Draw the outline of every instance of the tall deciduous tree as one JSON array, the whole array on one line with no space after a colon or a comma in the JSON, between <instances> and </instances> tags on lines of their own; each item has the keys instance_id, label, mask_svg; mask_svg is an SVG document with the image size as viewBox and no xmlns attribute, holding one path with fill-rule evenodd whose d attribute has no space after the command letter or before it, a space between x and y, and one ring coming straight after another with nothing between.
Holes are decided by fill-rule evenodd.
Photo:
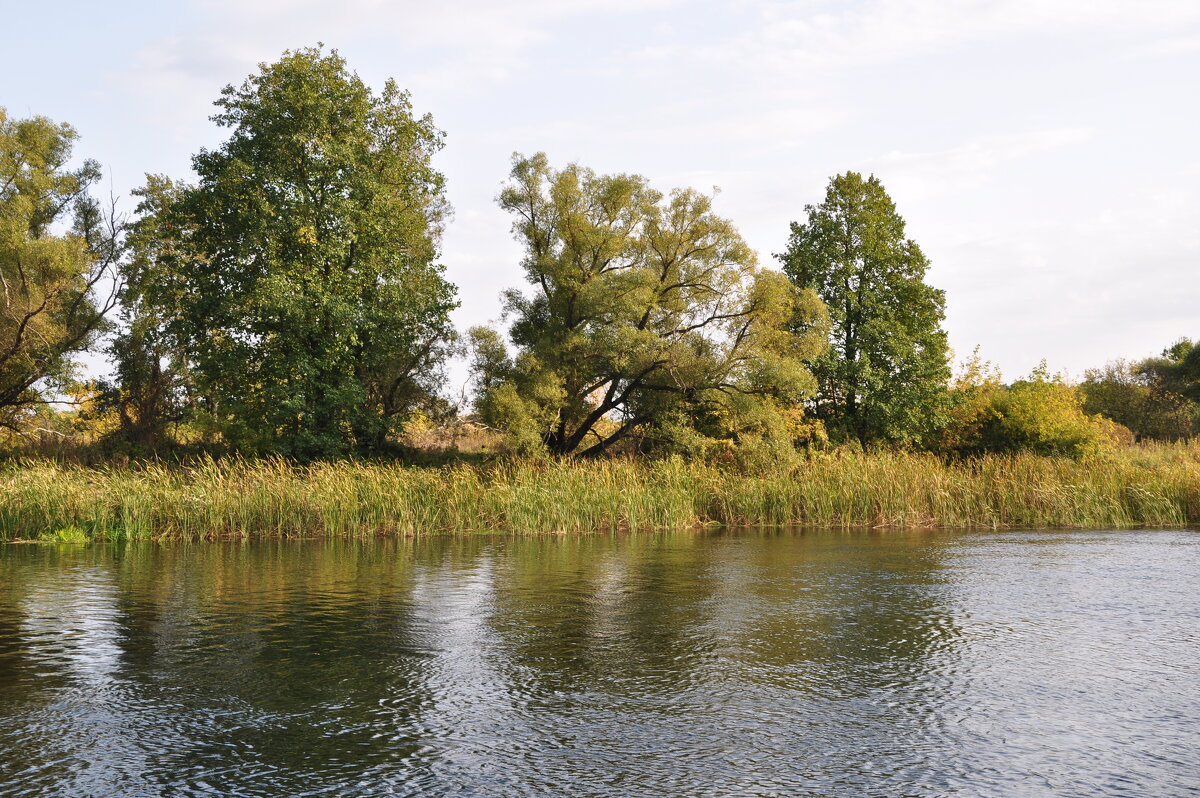
<instances>
[{"instance_id":1,"label":"tall deciduous tree","mask_svg":"<svg viewBox=\"0 0 1200 798\"><path fill-rule=\"evenodd\" d=\"M185 195L187 185L159 176L148 176L147 184L135 192L141 200L136 209L138 220L129 226L127 239L132 256L122 267L125 279L121 296L121 328L110 344L109 353L115 371L110 379L101 380L100 409L114 412L119 422L119 436L136 447L154 449L167 438L167 427L188 417L191 382L187 379L188 361L172 323L181 319L185 286L181 275L167 270L182 257L182 235L173 226L173 208Z\"/></svg>"},{"instance_id":2,"label":"tall deciduous tree","mask_svg":"<svg viewBox=\"0 0 1200 798\"><path fill-rule=\"evenodd\" d=\"M241 447L306 456L378 449L399 420L430 392L454 334L447 315L455 305L454 292L436 259L447 208L443 177L430 162L444 139L429 117L414 117L408 95L390 80L376 96L336 53L313 48L289 52L239 85L224 89L213 121L230 131L230 138L216 150L200 152L192 161L199 183L188 188L153 180L143 194L148 215L140 221L129 300L157 330L133 329L147 342L179 354L186 361L192 392Z\"/></svg>"},{"instance_id":3,"label":"tall deciduous tree","mask_svg":"<svg viewBox=\"0 0 1200 798\"><path fill-rule=\"evenodd\" d=\"M712 213L711 197L684 188L664 196L637 175L599 175L575 164L555 171L543 154L515 158L510 181L500 195L500 205L515 216L514 231L526 250L523 265L533 293L509 292L506 299L516 353L511 357L497 332L474 329L479 408L487 420L557 454L596 455L633 436L668 444L722 435L737 437L781 433L778 408L801 399L814 385L803 361L823 348L823 308L813 292L793 288L781 273L756 268L756 257L730 222ZM803 327L807 333L792 334L787 327Z\"/></svg>"},{"instance_id":4,"label":"tall deciduous tree","mask_svg":"<svg viewBox=\"0 0 1200 798\"><path fill-rule=\"evenodd\" d=\"M70 126L39 117L13 121L0 107L0 425L16 429L32 407L46 400L46 389L71 375L74 355L91 347L105 326L105 314L114 307L116 286L113 269L122 251L119 225L112 214L105 214L87 191L101 176L95 161L86 161L76 169L68 168L78 133Z\"/></svg>"},{"instance_id":5,"label":"tall deciduous tree","mask_svg":"<svg viewBox=\"0 0 1200 798\"><path fill-rule=\"evenodd\" d=\"M788 248L779 258L785 271L798 286L816 291L827 304L831 321L830 350L812 364L819 383L815 411L832 429L864 442L879 441L905 442L919 439L937 427L949 373L947 339L941 325L944 318L944 293L924 283L929 262L915 242L905 237L905 224L878 178L851 172L833 177L822 204L805 206L806 222L792 224Z\"/></svg>"}]
</instances>

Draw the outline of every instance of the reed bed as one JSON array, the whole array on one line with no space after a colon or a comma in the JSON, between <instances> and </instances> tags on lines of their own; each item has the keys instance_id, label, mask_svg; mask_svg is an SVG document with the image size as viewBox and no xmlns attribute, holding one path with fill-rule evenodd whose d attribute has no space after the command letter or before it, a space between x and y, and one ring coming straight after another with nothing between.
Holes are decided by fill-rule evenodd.
<instances>
[{"instance_id":1,"label":"reed bed","mask_svg":"<svg viewBox=\"0 0 1200 798\"><path fill-rule=\"evenodd\" d=\"M434 468L370 462L341 462L304 465L281 460L206 460L186 467L149 463L91 468L40 461L11 462L0 466L0 539L98 540L272 536L415 535L476 532L543 533L683 528L714 524L736 526L1043 528L1106 528L1140 526L1181 526L1200 522L1200 445L1134 447L1104 459L1081 462L1030 455L989 456L965 461L947 461L932 455L900 453L821 455L780 473L753 475L703 463L681 461L501 462L485 466L452 465Z\"/></svg>"}]
</instances>

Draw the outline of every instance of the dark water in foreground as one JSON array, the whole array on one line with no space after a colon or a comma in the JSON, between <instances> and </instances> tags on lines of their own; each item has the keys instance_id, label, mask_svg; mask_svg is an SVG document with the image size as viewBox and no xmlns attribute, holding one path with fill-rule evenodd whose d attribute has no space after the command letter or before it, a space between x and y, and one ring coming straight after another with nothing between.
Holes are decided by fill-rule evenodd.
<instances>
[{"instance_id":1,"label":"dark water in foreground","mask_svg":"<svg viewBox=\"0 0 1200 798\"><path fill-rule=\"evenodd\" d=\"M549 796L1186 795L1200 790L1200 532L1151 531L1088 533L728 533L514 539L508 538L0 548L0 795L68 796L303 795Z\"/></svg>"}]
</instances>

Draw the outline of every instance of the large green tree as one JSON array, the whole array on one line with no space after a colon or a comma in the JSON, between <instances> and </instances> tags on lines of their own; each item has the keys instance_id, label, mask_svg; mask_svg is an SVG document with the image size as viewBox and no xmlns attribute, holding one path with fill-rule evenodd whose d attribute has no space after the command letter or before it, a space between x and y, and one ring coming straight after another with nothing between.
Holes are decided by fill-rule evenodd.
<instances>
[{"instance_id":1,"label":"large green tree","mask_svg":"<svg viewBox=\"0 0 1200 798\"><path fill-rule=\"evenodd\" d=\"M133 236L138 247L129 278L131 358L173 357L186 365L188 388L197 404L213 415L231 441L242 448L311 457L380 448L397 422L431 391L454 334L447 315L455 305L454 292L436 259L447 207L443 177L430 162L444 139L429 117L414 116L408 95L390 80L378 96L333 52L304 49L286 53L238 86L225 87L213 120L231 134L218 149L200 152L193 161L197 185L181 186L156 178L143 191L143 215Z\"/></svg>"},{"instance_id":2,"label":"large green tree","mask_svg":"<svg viewBox=\"0 0 1200 798\"><path fill-rule=\"evenodd\" d=\"M879 179L850 172L831 178L823 203L805 208L807 220L792 224L787 250L779 256L785 271L798 286L815 291L827 304L831 321L830 349L812 365L819 384L814 409L835 434L865 442L911 442L922 438L938 427L949 373L949 357L946 335L941 326L944 316L944 293L924 282L929 263L916 243L905 236L905 224Z\"/></svg>"},{"instance_id":3,"label":"large green tree","mask_svg":"<svg viewBox=\"0 0 1200 798\"><path fill-rule=\"evenodd\" d=\"M511 356L497 332L474 329L479 409L486 420L556 454L599 455L625 439L640 438L645 445L694 446L720 438L787 437L780 411L804 398L814 385L803 361L823 348L823 306L811 291L795 289L780 273L757 268L755 255L729 221L712 213L711 198L687 188L664 195L635 174L600 175L577 165L553 170L545 155L516 156L509 182L500 195L500 205L515 217L514 231L526 250L523 265L532 293L508 292L505 303L513 322L510 335L516 350Z\"/></svg>"},{"instance_id":4,"label":"large green tree","mask_svg":"<svg viewBox=\"0 0 1200 798\"><path fill-rule=\"evenodd\" d=\"M89 160L71 169L72 150L78 137L73 127L43 118L13 119L0 107L0 425L17 430L33 408L47 401L73 371L75 355L92 347L105 327L105 314L114 307L116 284L113 271L122 250L119 225L113 214L104 212L88 190L100 177L99 165Z\"/></svg>"}]
</instances>

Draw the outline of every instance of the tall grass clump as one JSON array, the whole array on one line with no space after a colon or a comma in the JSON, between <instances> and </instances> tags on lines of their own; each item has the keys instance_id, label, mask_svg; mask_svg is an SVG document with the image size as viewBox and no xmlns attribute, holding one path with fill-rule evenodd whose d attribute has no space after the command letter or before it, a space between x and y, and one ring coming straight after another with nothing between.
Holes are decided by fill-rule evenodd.
<instances>
[{"instance_id":1,"label":"tall grass clump","mask_svg":"<svg viewBox=\"0 0 1200 798\"><path fill-rule=\"evenodd\" d=\"M774 473L750 473L707 463L675 459L647 462L623 460L584 461L508 460L486 465L409 466L392 463L343 461L305 465L285 460L207 459L180 467L149 463L94 468L30 460L0 465L0 539L52 539L70 531L72 538L111 539L458 533L481 532L542 533L682 528L711 524L738 526L909 527L1003 528L1008 527L1103 528L1137 526L1176 526L1200 522L1200 445L1177 444L1130 448L1103 458L1081 460L1025 454L989 455L960 461L913 453L849 453L814 456Z\"/></svg>"}]
</instances>

